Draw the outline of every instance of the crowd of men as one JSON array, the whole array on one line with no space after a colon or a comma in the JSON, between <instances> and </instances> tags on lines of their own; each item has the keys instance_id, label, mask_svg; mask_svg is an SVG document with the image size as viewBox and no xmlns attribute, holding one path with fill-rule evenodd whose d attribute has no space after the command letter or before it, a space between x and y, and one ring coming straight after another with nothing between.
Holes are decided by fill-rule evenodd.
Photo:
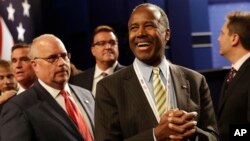
<instances>
[{"instance_id":1,"label":"crowd of men","mask_svg":"<svg viewBox=\"0 0 250 141\"><path fill-rule=\"evenodd\" d=\"M66 49L62 41L53 34L44 34L37 37L30 44L18 43L12 47L10 61L0 59L0 141L53 141L57 140L64 141L162 141L170 140L175 141L192 141L230 141L230 125L250 124L250 74L250 12L229 12L221 31L218 41L220 45L219 53L232 63L232 67L223 84L217 116L215 112L209 88L204 76L193 70L172 63L165 57L165 48L170 39L170 25L166 12L155 4L143 3L134 8L128 21L129 41L130 48L135 57L134 62L128 66L121 65L118 61L119 54L118 49L118 38L113 28L107 25L100 25L94 29L91 40L91 51L96 63L94 67L82 71L77 69L70 61L71 54Z\"/></svg>"}]
</instances>

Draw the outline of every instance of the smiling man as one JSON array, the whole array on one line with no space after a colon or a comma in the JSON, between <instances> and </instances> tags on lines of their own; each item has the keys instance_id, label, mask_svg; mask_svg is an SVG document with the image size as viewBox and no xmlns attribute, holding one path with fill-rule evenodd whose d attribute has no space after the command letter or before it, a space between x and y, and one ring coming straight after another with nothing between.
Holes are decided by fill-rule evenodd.
<instances>
[{"instance_id":1,"label":"smiling man","mask_svg":"<svg viewBox=\"0 0 250 141\"><path fill-rule=\"evenodd\" d=\"M217 141L217 128L215 115L208 86L204 77L200 74L192 70L179 66L173 64L167 61L164 53L166 45L170 37L170 32L168 19L166 13L159 7L150 3L145 3L136 7L131 14L128 24L130 48L136 57L132 65L123 69L109 77L102 80L97 84L95 112L95 137L96 141L121 141L125 140L130 141L164 141L168 140L213 141Z\"/></svg>"}]
</instances>

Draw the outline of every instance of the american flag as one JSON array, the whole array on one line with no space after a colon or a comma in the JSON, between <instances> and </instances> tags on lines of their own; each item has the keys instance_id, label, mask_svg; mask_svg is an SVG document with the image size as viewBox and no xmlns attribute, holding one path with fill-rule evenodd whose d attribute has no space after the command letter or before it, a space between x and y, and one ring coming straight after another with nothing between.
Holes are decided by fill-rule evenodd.
<instances>
[{"instance_id":1,"label":"american flag","mask_svg":"<svg viewBox=\"0 0 250 141\"><path fill-rule=\"evenodd\" d=\"M12 47L14 43L24 42L27 43L31 42L34 36L34 24L32 12L32 6L30 2L32 0L0 0L0 58L8 60L10 60L11 48Z\"/></svg>"}]
</instances>

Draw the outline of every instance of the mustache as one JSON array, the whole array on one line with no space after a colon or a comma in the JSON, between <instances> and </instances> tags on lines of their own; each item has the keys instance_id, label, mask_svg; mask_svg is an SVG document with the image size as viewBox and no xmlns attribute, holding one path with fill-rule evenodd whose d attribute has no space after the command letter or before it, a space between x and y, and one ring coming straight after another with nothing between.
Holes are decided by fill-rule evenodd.
<instances>
[{"instance_id":1,"label":"mustache","mask_svg":"<svg viewBox=\"0 0 250 141\"><path fill-rule=\"evenodd\" d=\"M64 71L69 72L70 70L70 68L65 66L61 67L57 72L66 72Z\"/></svg>"}]
</instances>

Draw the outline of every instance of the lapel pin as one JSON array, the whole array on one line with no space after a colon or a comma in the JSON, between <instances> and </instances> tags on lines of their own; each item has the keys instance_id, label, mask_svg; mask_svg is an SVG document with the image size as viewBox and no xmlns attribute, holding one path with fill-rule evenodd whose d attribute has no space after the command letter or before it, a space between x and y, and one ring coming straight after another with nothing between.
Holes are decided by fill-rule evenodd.
<instances>
[{"instance_id":1,"label":"lapel pin","mask_svg":"<svg viewBox=\"0 0 250 141\"><path fill-rule=\"evenodd\" d=\"M89 101L87 100L83 100L86 102L84 103L89 103Z\"/></svg>"},{"instance_id":2,"label":"lapel pin","mask_svg":"<svg viewBox=\"0 0 250 141\"><path fill-rule=\"evenodd\" d=\"M186 85L182 85L181 88L186 89L187 89L187 86Z\"/></svg>"}]
</instances>

